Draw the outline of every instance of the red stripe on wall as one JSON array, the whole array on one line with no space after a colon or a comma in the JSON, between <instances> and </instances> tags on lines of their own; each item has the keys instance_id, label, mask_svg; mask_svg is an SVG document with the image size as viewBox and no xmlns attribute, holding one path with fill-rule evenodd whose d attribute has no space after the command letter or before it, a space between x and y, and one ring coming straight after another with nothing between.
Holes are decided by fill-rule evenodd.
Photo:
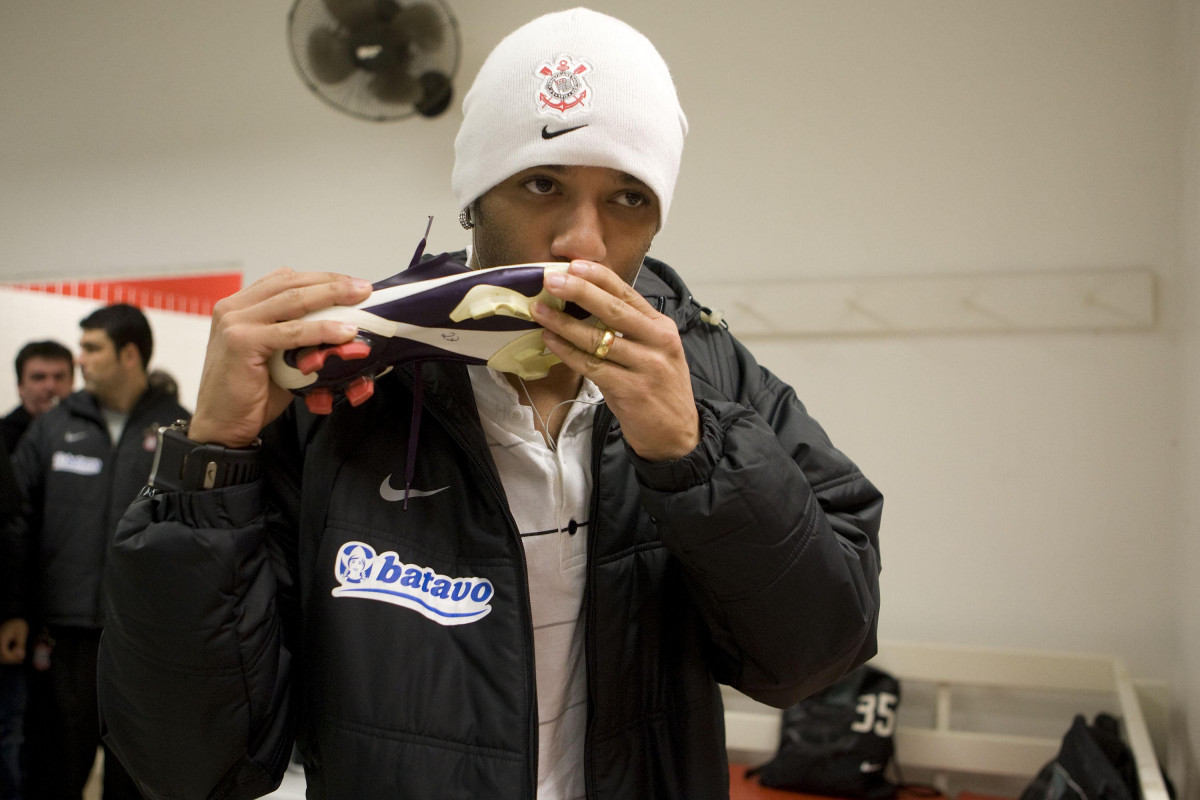
<instances>
[{"instance_id":1,"label":"red stripe on wall","mask_svg":"<svg viewBox=\"0 0 1200 800\"><path fill-rule=\"evenodd\" d=\"M215 301L241 290L243 275L239 272L222 272L135 278L83 279L7 284L10 288L97 300L106 304L125 303L144 308L210 316Z\"/></svg>"}]
</instances>

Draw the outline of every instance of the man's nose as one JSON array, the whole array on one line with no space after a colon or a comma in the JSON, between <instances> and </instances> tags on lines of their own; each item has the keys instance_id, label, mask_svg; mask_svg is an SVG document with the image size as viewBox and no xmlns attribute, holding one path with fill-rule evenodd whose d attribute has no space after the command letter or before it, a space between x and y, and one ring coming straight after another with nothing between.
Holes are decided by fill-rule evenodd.
<instances>
[{"instance_id":1,"label":"man's nose","mask_svg":"<svg viewBox=\"0 0 1200 800\"><path fill-rule=\"evenodd\" d=\"M565 260L581 259L603 263L606 253L603 222L600 210L593 201L581 201L565 209L558 229L551 244L551 253L554 258Z\"/></svg>"}]
</instances>

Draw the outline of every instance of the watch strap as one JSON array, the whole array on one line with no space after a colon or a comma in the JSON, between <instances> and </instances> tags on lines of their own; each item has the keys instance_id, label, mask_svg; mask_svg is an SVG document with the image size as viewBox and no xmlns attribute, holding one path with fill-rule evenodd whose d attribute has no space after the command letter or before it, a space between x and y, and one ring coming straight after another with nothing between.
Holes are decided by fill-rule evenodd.
<instances>
[{"instance_id":1,"label":"watch strap","mask_svg":"<svg viewBox=\"0 0 1200 800\"><path fill-rule=\"evenodd\" d=\"M258 444L248 448L229 448L216 444L195 442L187 437L188 425L187 421L179 421L170 426L161 427L158 432L156 451L148 486L161 491L192 491L223 488L252 482L262 476Z\"/></svg>"}]
</instances>

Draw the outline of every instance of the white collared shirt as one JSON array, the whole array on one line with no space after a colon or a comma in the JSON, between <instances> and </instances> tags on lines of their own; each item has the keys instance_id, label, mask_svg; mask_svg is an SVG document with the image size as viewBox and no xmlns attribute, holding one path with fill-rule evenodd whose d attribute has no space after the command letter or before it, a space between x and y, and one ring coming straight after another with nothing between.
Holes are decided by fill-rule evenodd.
<instances>
[{"instance_id":1,"label":"white collared shirt","mask_svg":"<svg viewBox=\"0 0 1200 800\"><path fill-rule=\"evenodd\" d=\"M538 800L576 800L585 796L583 766L587 695L582 604L586 573L587 543L592 482L591 467L591 441L595 407L603 398L597 386L585 378L575 401L562 406L552 413L567 414L553 450L535 427L533 408L523 405L504 374L481 365L468 367L485 435L524 546L533 624L539 721Z\"/></svg>"}]
</instances>

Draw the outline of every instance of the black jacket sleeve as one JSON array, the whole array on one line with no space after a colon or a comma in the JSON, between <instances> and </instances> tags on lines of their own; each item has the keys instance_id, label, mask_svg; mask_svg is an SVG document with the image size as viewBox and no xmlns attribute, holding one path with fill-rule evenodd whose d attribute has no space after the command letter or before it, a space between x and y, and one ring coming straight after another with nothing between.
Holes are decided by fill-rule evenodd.
<instances>
[{"instance_id":1,"label":"black jacket sleeve","mask_svg":"<svg viewBox=\"0 0 1200 800\"><path fill-rule=\"evenodd\" d=\"M719 363L719 369L702 369L693 384L701 414L702 440L692 453L678 461L652 465L633 456L647 509L657 520L664 543L682 563L713 640L712 670L718 679L763 702L783 708L830 683L875 653L879 602L879 530L883 496L831 442L788 386L758 364L733 338L714 329L707 338L710 347L697 363Z\"/></svg>"},{"instance_id":2,"label":"black jacket sleeve","mask_svg":"<svg viewBox=\"0 0 1200 800\"><path fill-rule=\"evenodd\" d=\"M270 481L206 492L168 493L138 498L122 519L108 561L109 610L97 671L104 738L135 778L147 798L253 798L272 791L279 784L291 753L293 741L290 622L293 580L287 542L294 542L293 495L281 502L268 501L295 477L290 467L279 466ZM262 455L278 465L299 465L299 455L287 459L269 445Z\"/></svg>"},{"instance_id":3,"label":"black jacket sleeve","mask_svg":"<svg viewBox=\"0 0 1200 800\"><path fill-rule=\"evenodd\" d=\"M16 594L25 556L21 548L22 542L13 527L17 522L21 511L21 496L13 474L11 461L7 448L0 442L0 622L21 615Z\"/></svg>"},{"instance_id":4,"label":"black jacket sleeve","mask_svg":"<svg viewBox=\"0 0 1200 800\"><path fill-rule=\"evenodd\" d=\"M17 487L13 473L10 455L6 447L0 442L0 519L6 520L11 518L19 512L20 506L20 493Z\"/></svg>"},{"instance_id":5,"label":"black jacket sleeve","mask_svg":"<svg viewBox=\"0 0 1200 800\"><path fill-rule=\"evenodd\" d=\"M10 461L10 474L16 494L17 505L12 515L6 519L0 533L3 537L3 551L0 555L0 562L3 566L0 576L0 619L23 618L28 620L34 612L31 599L35 589L34 581L36 544L35 540L41 528L41 513L44 489L44 475L48 459L44 421L36 420L20 439Z\"/></svg>"}]
</instances>

